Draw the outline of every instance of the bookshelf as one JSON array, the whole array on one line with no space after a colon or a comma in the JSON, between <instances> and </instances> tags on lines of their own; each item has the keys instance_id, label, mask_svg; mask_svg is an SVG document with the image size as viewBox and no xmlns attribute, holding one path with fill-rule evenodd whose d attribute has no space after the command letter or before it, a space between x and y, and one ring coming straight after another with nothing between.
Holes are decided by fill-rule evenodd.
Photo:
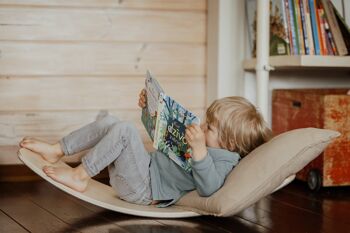
<instances>
[{"instance_id":1,"label":"bookshelf","mask_svg":"<svg viewBox=\"0 0 350 233\"><path fill-rule=\"evenodd\" d=\"M339 69L343 69L350 70L350 56L326 56L304 55L296 55L294 56L273 56L269 57L269 65L275 70L283 70L306 69L333 69L331 68ZM248 59L243 61L243 66L245 71L255 72L256 63L256 59Z\"/></svg>"},{"instance_id":2,"label":"bookshelf","mask_svg":"<svg viewBox=\"0 0 350 233\"><path fill-rule=\"evenodd\" d=\"M243 61L243 69L248 72L256 72L257 88L256 86L257 105L267 121L268 117L268 110L269 100L268 96L269 88L269 74L271 70L281 71L286 70L290 71L297 70L322 70L326 69L339 70L350 70L350 56L332 56L302 55L280 56L269 56L269 36L270 24L269 20L270 13L269 4L269 0L257 0L257 25L256 34L257 38L256 45L256 58L252 59L247 59Z\"/></svg>"}]
</instances>

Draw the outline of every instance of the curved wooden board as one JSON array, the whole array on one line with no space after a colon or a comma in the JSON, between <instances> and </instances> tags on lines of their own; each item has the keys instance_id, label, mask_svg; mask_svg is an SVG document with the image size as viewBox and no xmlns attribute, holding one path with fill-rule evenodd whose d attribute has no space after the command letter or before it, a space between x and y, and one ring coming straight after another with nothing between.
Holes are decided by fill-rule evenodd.
<instances>
[{"instance_id":1,"label":"curved wooden board","mask_svg":"<svg viewBox=\"0 0 350 233\"><path fill-rule=\"evenodd\" d=\"M113 188L109 186L92 179L90 181L87 190L81 193L70 188L55 181L46 175L42 170L43 166L48 165L64 167L62 166L70 166L61 161L54 164L51 164L46 161L38 154L27 149L21 148L18 152L19 159L27 166L37 174L50 183L65 192L75 197L87 202L109 210L132 215L145 217L164 218L183 218L199 216L201 215L195 212L184 210L177 206L172 206L164 208L158 208L154 205L150 206L145 206L129 203L118 198Z\"/></svg>"}]
</instances>

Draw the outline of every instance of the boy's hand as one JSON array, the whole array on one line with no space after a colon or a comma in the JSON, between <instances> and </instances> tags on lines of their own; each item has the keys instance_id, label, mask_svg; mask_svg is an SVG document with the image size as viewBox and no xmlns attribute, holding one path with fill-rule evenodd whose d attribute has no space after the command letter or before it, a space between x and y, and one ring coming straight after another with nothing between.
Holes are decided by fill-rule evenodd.
<instances>
[{"instance_id":1,"label":"boy's hand","mask_svg":"<svg viewBox=\"0 0 350 233\"><path fill-rule=\"evenodd\" d=\"M146 94L146 90L144 89L142 89L139 95L139 97L138 106L142 108L146 107L147 98Z\"/></svg>"},{"instance_id":2,"label":"boy's hand","mask_svg":"<svg viewBox=\"0 0 350 233\"><path fill-rule=\"evenodd\" d=\"M207 153L206 143L205 134L201 129L199 125L193 124L188 126L187 127L185 137L188 143L192 149L193 154L193 158L196 162L197 161L204 159Z\"/></svg>"}]
</instances>

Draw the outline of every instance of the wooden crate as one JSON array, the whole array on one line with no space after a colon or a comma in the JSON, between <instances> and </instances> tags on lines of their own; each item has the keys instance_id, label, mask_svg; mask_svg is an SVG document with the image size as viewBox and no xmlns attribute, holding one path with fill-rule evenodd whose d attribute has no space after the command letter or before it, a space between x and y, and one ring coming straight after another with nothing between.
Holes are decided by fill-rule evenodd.
<instances>
[{"instance_id":1,"label":"wooden crate","mask_svg":"<svg viewBox=\"0 0 350 233\"><path fill-rule=\"evenodd\" d=\"M324 152L297 174L297 178L308 182L310 188L315 190L323 186L339 186L350 185L350 95L347 94L349 89L287 89L282 90L274 90L272 98L272 129L275 134L279 134L286 131L298 128L313 127L336 130L340 132L341 136L336 139L328 146Z\"/></svg>"}]
</instances>

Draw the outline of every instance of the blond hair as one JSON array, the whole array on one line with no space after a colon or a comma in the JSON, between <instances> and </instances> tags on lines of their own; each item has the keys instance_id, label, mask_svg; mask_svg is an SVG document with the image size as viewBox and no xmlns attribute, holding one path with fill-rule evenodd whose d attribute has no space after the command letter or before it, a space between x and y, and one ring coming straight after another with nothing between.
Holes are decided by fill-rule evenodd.
<instances>
[{"instance_id":1,"label":"blond hair","mask_svg":"<svg viewBox=\"0 0 350 233\"><path fill-rule=\"evenodd\" d=\"M270 130L259 111L246 98L235 96L233 97L227 97L216 100L210 105L206 112L207 123L215 126L218 130L219 143L222 148L239 153L242 158L257 147L270 139L272 134Z\"/></svg>"}]
</instances>

